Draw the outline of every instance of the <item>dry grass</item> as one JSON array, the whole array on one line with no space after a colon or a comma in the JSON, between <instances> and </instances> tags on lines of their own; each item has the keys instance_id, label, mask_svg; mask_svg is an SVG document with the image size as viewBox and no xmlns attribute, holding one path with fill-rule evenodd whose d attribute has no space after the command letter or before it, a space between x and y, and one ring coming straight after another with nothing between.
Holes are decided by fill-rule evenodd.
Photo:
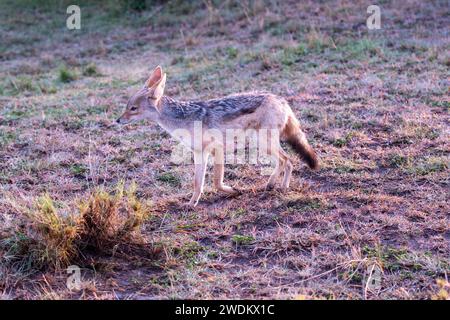
<instances>
[{"instance_id":1,"label":"dry grass","mask_svg":"<svg viewBox=\"0 0 450 320\"><path fill-rule=\"evenodd\" d=\"M3 251L2 258L3 266L12 277L26 277L38 272L63 270L71 265L77 265L81 267L96 265L99 255L132 257L136 253L141 258L150 258L155 255L156 251L145 239L140 232L142 224L149 216L149 207L138 201L135 195L136 185L132 184L127 190L121 182L113 195L101 189L94 191L89 198L78 203L78 212L68 212L71 208L56 208L55 203L49 195L40 196L35 202L33 208L29 209L16 203L10 205L20 210L21 215L17 218L16 225L5 232L0 246ZM1 281L7 281L7 274Z\"/></svg>"},{"instance_id":2,"label":"dry grass","mask_svg":"<svg viewBox=\"0 0 450 320\"><path fill-rule=\"evenodd\" d=\"M49 7L44 0L34 3L1 1L0 88L0 257L0 297L28 299L218 298L413 299L447 298L450 248L449 197L449 55L447 3L443 1L382 2L382 30L368 31L365 25L367 3L363 1L319 3L315 1L226 1L166 2L124 12L118 1L100 5L82 4L82 31L65 30L65 1ZM165 67L168 76L166 94L181 99L204 99L246 90L269 90L287 98L324 163L320 172L310 172L296 159L291 190L287 194L263 191L266 177L260 175L261 166L226 166L226 181L245 191L232 199L212 190L209 175L207 191L196 210L183 209L192 185L192 165L173 165L170 160L175 143L155 124L144 122L121 127L113 125L131 93L143 83L151 69L159 64ZM71 293L65 286L67 275L63 266L76 262L83 266L83 290ZM367 287L367 274L375 265L382 270L382 287L375 291ZM120 181L137 181L139 188L135 191L114 190ZM147 206L138 204L152 201L152 214L146 219Z\"/></svg>"}]
</instances>

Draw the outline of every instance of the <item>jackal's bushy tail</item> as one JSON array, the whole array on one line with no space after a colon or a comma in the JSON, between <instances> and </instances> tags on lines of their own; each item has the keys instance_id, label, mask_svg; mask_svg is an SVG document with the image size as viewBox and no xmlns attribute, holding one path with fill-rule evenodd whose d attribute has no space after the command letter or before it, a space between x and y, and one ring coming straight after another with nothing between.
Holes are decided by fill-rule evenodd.
<instances>
[{"instance_id":1,"label":"jackal's bushy tail","mask_svg":"<svg viewBox=\"0 0 450 320\"><path fill-rule=\"evenodd\" d=\"M319 159L315 152L309 144L304 133L300 128L299 124L296 118L293 115L289 117L283 133L287 143L294 149L307 164L311 169L316 170L319 168Z\"/></svg>"}]
</instances>

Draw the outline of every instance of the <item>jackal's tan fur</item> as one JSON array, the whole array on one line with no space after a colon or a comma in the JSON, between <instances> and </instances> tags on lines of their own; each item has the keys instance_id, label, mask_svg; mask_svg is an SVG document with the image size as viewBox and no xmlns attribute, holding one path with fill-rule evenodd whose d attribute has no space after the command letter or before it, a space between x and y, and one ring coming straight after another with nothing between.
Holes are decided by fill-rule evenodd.
<instances>
[{"instance_id":1,"label":"jackal's tan fur","mask_svg":"<svg viewBox=\"0 0 450 320\"><path fill-rule=\"evenodd\" d=\"M166 79L166 75L158 65L142 89L131 97L124 113L116 122L125 123L133 120L148 119L155 121L173 136L179 139L191 148L194 153L195 172L194 183L194 192L189 204L196 206L203 191L208 155L214 156L214 184L217 189L232 194L237 190L223 184L224 170L224 150L226 150L225 139L215 139L209 135L203 134L199 144L191 140L194 135L194 122L201 122L203 131L213 129L224 137L227 129L249 129L258 131L275 129L279 134L279 138L288 142L307 164L311 169L317 169L319 165L318 157L308 143L292 110L284 98L268 93L245 93L204 101L177 101L163 95ZM268 153L275 158L275 168L268 181L267 187L272 188L280 174L284 172L282 190L288 189L293 167L287 153L280 147L278 138L276 146L268 145ZM191 134L181 137L176 133L183 129Z\"/></svg>"}]
</instances>

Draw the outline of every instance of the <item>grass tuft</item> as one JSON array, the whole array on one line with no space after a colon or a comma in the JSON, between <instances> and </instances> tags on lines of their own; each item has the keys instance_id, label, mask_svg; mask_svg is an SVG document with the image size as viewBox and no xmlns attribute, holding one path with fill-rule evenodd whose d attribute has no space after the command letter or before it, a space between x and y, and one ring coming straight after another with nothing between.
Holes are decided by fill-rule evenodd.
<instances>
[{"instance_id":1,"label":"grass tuft","mask_svg":"<svg viewBox=\"0 0 450 320\"><path fill-rule=\"evenodd\" d=\"M99 189L92 194L88 200L80 203L80 212L82 228L81 238L84 244L97 251L110 253L117 245L126 245L128 241L132 242L140 239L139 228L142 224L147 216L146 206L139 202L135 195L136 185L132 184L129 189L124 189L123 184L119 184L114 195Z\"/></svg>"},{"instance_id":2,"label":"grass tuft","mask_svg":"<svg viewBox=\"0 0 450 320\"><path fill-rule=\"evenodd\" d=\"M94 63L89 63L83 70L83 75L86 76L90 77L99 76L100 74L100 73L96 64Z\"/></svg>"},{"instance_id":3,"label":"grass tuft","mask_svg":"<svg viewBox=\"0 0 450 320\"><path fill-rule=\"evenodd\" d=\"M63 83L68 83L73 81L76 80L77 76L76 76L75 72L69 69L65 66L61 66L58 71L58 80Z\"/></svg>"},{"instance_id":4,"label":"grass tuft","mask_svg":"<svg viewBox=\"0 0 450 320\"><path fill-rule=\"evenodd\" d=\"M231 239L233 243L239 246L245 245L249 245L253 243L255 241L254 237L250 236L242 235L235 234L237 235L233 235Z\"/></svg>"},{"instance_id":5,"label":"grass tuft","mask_svg":"<svg viewBox=\"0 0 450 320\"><path fill-rule=\"evenodd\" d=\"M170 172L166 172L161 174L157 177L157 180L174 186L179 186L181 185L181 181L180 177L177 176Z\"/></svg>"},{"instance_id":6,"label":"grass tuft","mask_svg":"<svg viewBox=\"0 0 450 320\"><path fill-rule=\"evenodd\" d=\"M5 250L4 261L17 272L26 273L44 269L58 270L73 264L83 265L88 254L92 251L105 254L127 254L145 246L145 242L140 232L140 228L148 215L148 206L141 203L136 197L136 185L132 184L127 190L121 182L113 194L100 189L95 190L87 200L80 201L77 214L57 207L54 200L47 194L39 197L31 210L23 209L22 223L8 236L0 243L0 247Z\"/></svg>"},{"instance_id":7,"label":"grass tuft","mask_svg":"<svg viewBox=\"0 0 450 320\"><path fill-rule=\"evenodd\" d=\"M6 248L5 262L10 265L16 270L20 272L28 272L41 269L47 267L54 269L62 268L68 265L78 257L78 250L75 242L78 236L79 228L79 222L73 215L60 215L56 208L53 200L47 194L38 198L35 203L33 209L28 210L24 207L24 214L22 218L22 225L17 228L12 234L1 242L1 247Z\"/></svg>"}]
</instances>

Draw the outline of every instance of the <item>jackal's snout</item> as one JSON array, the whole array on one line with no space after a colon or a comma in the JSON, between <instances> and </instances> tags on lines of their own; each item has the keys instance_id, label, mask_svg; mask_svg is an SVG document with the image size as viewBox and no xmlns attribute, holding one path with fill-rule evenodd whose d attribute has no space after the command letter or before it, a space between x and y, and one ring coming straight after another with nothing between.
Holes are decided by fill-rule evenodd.
<instances>
[{"instance_id":1,"label":"jackal's snout","mask_svg":"<svg viewBox=\"0 0 450 320\"><path fill-rule=\"evenodd\" d=\"M115 123L120 124L128 124L126 123L130 122L130 118L128 110L128 105L127 105L123 113L116 119Z\"/></svg>"},{"instance_id":2,"label":"jackal's snout","mask_svg":"<svg viewBox=\"0 0 450 320\"><path fill-rule=\"evenodd\" d=\"M128 116L126 110L120 117L116 119L115 123L118 124L126 124L130 122L130 120Z\"/></svg>"},{"instance_id":3,"label":"jackal's snout","mask_svg":"<svg viewBox=\"0 0 450 320\"><path fill-rule=\"evenodd\" d=\"M115 120L115 123L118 124L124 124L124 122L122 118L123 118L123 115L121 116Z\"/></svg>"},{"instance_id":4,"label":"jackal's snout","mask_svg":"<svg viewBox=\"0 0 450 320\"><path fill-rule=\"evenodd\" d=\"M115 123L120 124L124 124L127 122L125 121L124 121L122 116L120 116L120 117L116 119Z\"/></svg>"}]
</instances>

